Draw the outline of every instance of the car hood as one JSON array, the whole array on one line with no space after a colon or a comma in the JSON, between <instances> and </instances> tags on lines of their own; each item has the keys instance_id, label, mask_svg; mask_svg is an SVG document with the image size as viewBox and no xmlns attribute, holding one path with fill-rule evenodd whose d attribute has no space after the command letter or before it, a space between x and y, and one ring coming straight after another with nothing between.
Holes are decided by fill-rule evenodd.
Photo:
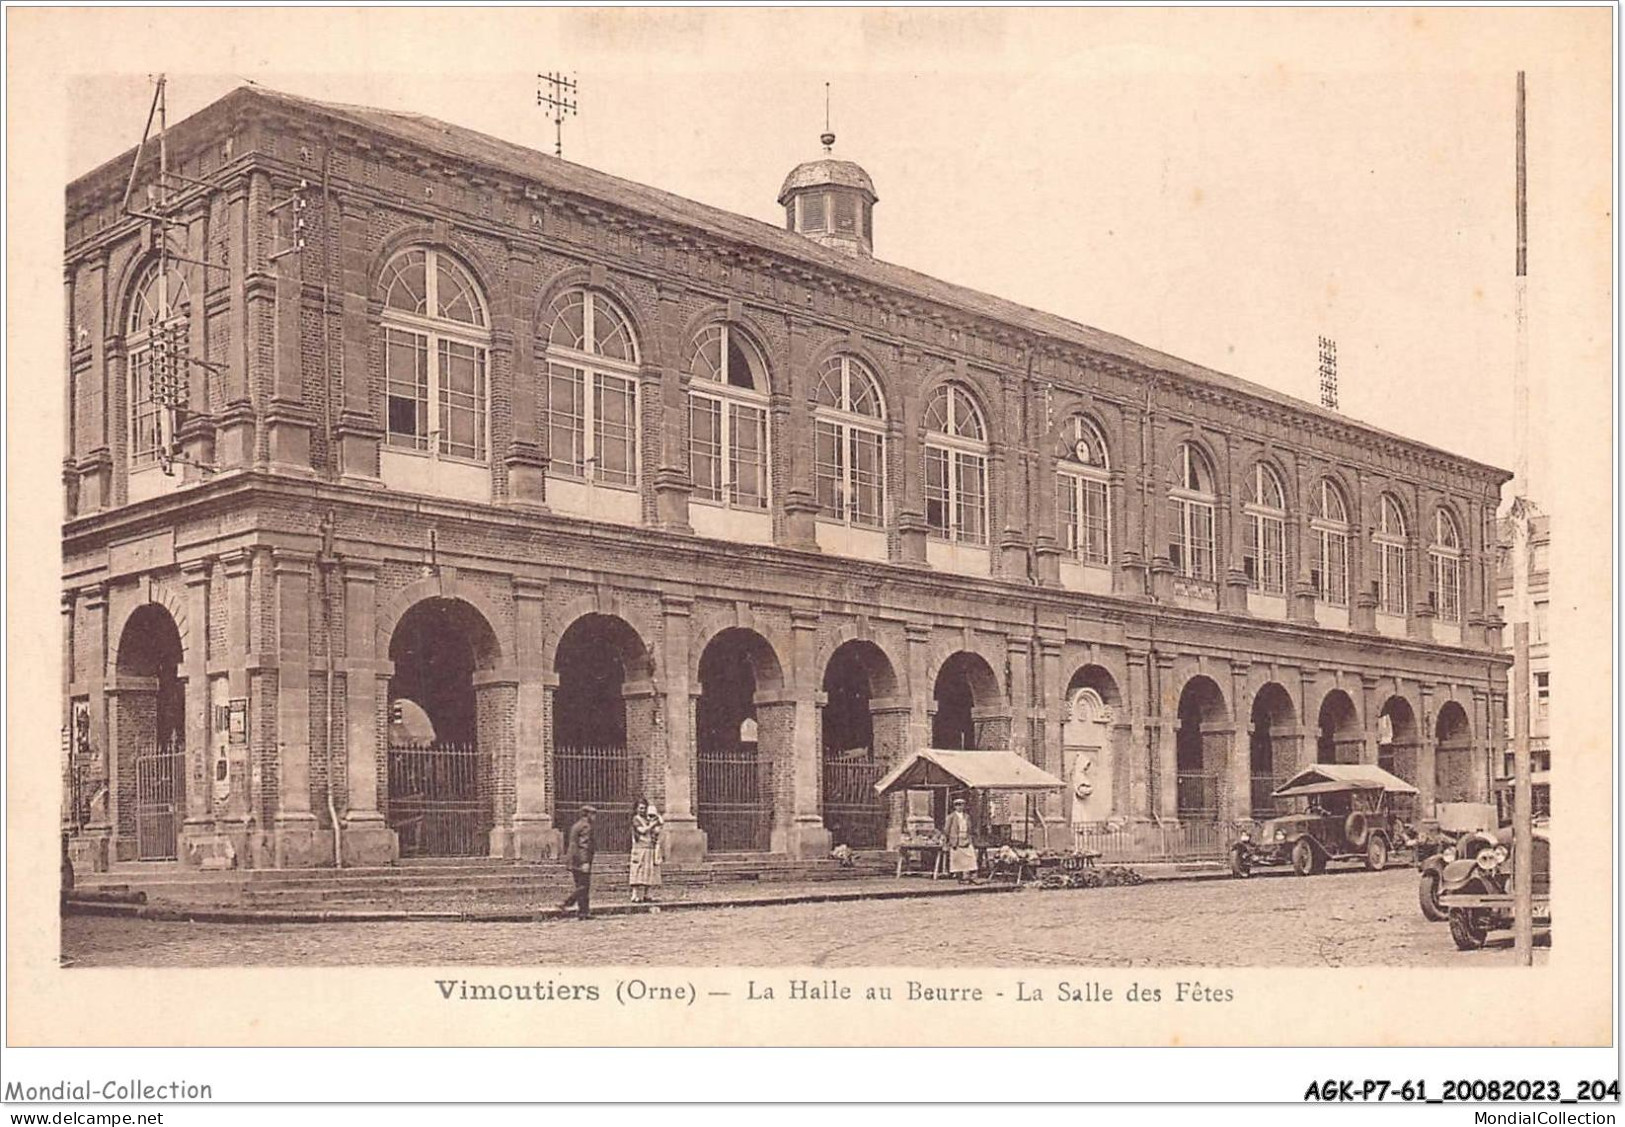
<instances>
[{"instance_id":1,"label":"car hood","mask_svg":"<svg viewBox=\"0 0 1625 1127\"><path fill-rule=\"evenodd\" d=\"M1289 838L1300 833L1309 825L1318 820L1317 816L1308 814L1297 814L1272 818L1262 823L1255 840L1261 843L1269 843L1274 841L1277 832L1284 832Z\"/></svg>"}]
</instances>

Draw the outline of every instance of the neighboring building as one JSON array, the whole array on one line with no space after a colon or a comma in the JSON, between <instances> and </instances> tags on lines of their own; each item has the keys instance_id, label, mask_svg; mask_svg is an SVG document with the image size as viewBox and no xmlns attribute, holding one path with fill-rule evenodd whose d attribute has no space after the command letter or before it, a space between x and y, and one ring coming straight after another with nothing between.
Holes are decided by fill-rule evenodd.
<instances>
[{"instance_id":1,"label":"neighboring building","mask_svg":"<svg viewBox=\"0 0 1625 1127\"><path fill-rule=\"evenodd\" d=\"M87 866L140 858L213 866L310 866L436 853L546 858L580 802L596 801L613 848L633 798L647 793L666 814L674 860L738 850L805 856L895 840L905 811L876 802L872 783L905 748L1014 748L1060 776L1094 778L1076 819L1215 829L1269 811L1274 783L1315 759L1385 764L1420 787L1422 817L1437 799L1488 799L1507 669L1490 589L1502 472L1094 329L875 260L875 187L857 165L827 157L796 168L782 186L783 230L416 115L319 104L250 87L169 128L168 237L122 208L133 152L78 179L67 190L68 423L63 536L67 813L76 859ZM1072 792L1047 815L1072 820ZM149 161L132 198L148 200Z\"/></svg>"},{"instance_id":2,"label":"neighboring building","mask_svg":"<svg viewBox=\"0 0 1625 1127\"><path fill-rule=\"evenodd\" d=\"M1530 708L1530 745L1533 809L1536 816L1550 814L1550 784L1551 756L1549 738L1551 679L1549 658L1550 554L1550 517L1525 500L1515 501L1511 513L1499 521L1500 552L1496 586L1499 614L1505 625L1503 631L1504 650L1509 656L1514 654L1514 628L1520 621L1529 623L1529 668L1521 670L1515 659L1508 675L1512 678L1528 677ZM1510 702L1505 721L1505 751L1497 769L1496 792L1506 820L1510 819L1513 774L1512 717Z\"/></svg>"}]
</instances>

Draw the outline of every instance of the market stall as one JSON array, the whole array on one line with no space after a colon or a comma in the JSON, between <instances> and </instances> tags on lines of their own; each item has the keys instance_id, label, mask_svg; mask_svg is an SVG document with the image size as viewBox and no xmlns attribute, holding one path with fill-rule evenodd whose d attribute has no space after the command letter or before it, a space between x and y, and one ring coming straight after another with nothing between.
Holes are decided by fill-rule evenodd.
<instances>
[{"instance_id":1,"label":"market stall","mask_svg":"<svg viewBox=\"0 0 1625 1127\"><path fill-rule=\"evenodd\" d=\"M941 797L933 804L930 831L907 833L899 843L898 876L917 871L939 877L946 869L946 850L940 830L950 797L965 797L971 809L972 831L983 873L994 873L1008 868L1020 880L1026 867L1025 858L1035 853L1034 828L1047 850L1048 826L1033 798L1043 792L1063 790L1066 784L1022 757L1009 751L973 751L924 749L911 754L874 785L881 797L901 792L931 792ZM1019 822L1008 798L1020 795Z\"/></svg>"}]
</instances>

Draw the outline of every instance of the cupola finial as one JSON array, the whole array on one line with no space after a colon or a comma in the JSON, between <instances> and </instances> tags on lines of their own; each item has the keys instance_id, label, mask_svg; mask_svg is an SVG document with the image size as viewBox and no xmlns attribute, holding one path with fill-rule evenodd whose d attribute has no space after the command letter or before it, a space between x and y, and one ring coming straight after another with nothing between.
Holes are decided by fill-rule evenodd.
<instances>
[{"instance_id":1,"label":"cupola finial","mask_svg":"<svg viewBox=\"0 0 1625 1127\"><path fill-rule=\"evenodd\" d=\"M820 140L826 154L831 153L836 138L830 124L830 84L827 80L825 84L826 100L826 118L825 131L820 135Z\"/></svg>"}]
</instances>

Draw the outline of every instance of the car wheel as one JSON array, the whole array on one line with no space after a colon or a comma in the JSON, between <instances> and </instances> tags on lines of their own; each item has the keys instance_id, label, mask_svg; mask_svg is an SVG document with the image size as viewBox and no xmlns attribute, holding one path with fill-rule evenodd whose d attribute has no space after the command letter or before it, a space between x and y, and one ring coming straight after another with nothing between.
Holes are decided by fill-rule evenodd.
<instances>
[{"instance_id":1,"label":"car wheel","mask_svg":"<svg viewBox=\"0 0 1625 1127\"><path fill-rule=\"evenodd\" d=\"M1487 937L1486 923L1478 910L1456 908L1449 911L1449 924L1452 937L1459 950L1465 951L1476 950L1483 947Z\"/></svg>"},{"instance_id":2,"label":"car wheel","mask_svg":"<svg viewBox=\"0 0 1625 1127\"><path fill-rule=\"evenodd\" d=\"M1245 878L1250 876L1250 864L1242 848L1238 846L1232 848L1230 856L1230 867L1232 876L1238 878Z\"/></svg>"},{"instance_id":3,"label":"car wheel","mask_svg":"<svg viewBox=\"0 0 1625 1127\"><path fill-rule=\"evenodd\" d=\"M1428 921L1437 922L1445 920L1448 916L1448 912L1439 902L1440 885L1441 881L1439 871L1430 870L1423 873L1420 878L1418 896L1421 912Z\"/></svg>"},{"instance_id":4,"label":"car wheel","mask_svg":"<svg viewBox=\"0 0 1625 1127\"><path fill-rule=\"evenodd\" d=\"M1300 876L1306 876L1318 872L1320 868L1318 853L1307 838L1303 838L1294 844L1291 855L1292 866L1294 871Z\"/></svg>"},{"instance_id":5,"label":"car wheel","mask_svg":"<svg viewBox=\"0 0 1625 1127\"><path fill-rule=\"evenodd\" d=\"M1386 867L1389 852L1387 841L1381 834L1372 833L1366 845L1366 867L1372 871L1381 871Z\"/></svg>"}]
</instances>

